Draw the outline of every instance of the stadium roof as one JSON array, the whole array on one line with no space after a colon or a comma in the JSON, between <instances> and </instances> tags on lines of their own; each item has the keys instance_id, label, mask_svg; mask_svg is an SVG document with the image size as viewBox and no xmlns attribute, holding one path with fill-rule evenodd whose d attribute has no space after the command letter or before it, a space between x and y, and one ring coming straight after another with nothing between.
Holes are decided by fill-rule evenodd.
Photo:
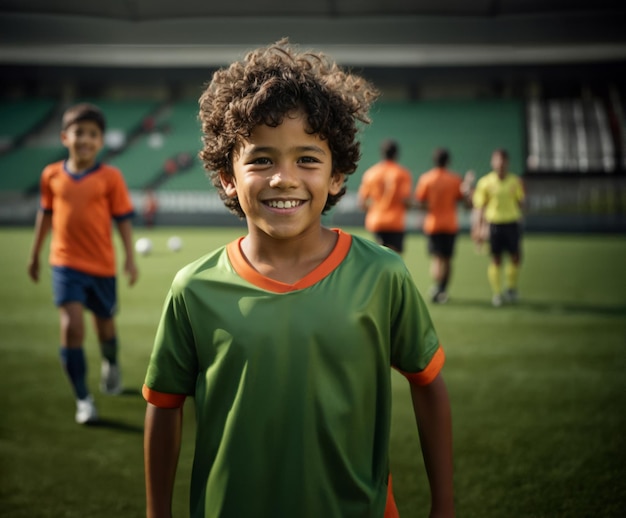
<instances>
[{"instance_id":1,"label":"stadium roof","mask_svg":"<svg viewBox=\"0 0 626 518\"><path fill-rule=\"evenodd\" d=\"M344 64L399 67L509 64L568 63L626 60L626 3L622 0L364 0L329 0L322 2L287 0L233 0L221 2L205 0L136 0L92 2L81 0L0 0L0 64L137 66L220 66L239 56L247 49L288 36L294 43L327 51Z\"/></svg>"}]
</instances>

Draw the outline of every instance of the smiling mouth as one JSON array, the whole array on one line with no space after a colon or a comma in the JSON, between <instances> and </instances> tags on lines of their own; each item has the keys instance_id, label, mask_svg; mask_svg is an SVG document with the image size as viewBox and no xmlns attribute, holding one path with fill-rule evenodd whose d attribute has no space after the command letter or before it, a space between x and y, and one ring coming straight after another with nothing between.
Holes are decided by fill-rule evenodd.
<instances>
[{"instance_id":1,"label":"smiling mouth","mask_svg":"<svg viewBox=\"0 0 626 518\"><path fill-rule=\"evenodd\" d=\"M286 209L296 208L304 203L302 200L270 200L265 203L271 208Z\"/></svg>"}]
</instances>

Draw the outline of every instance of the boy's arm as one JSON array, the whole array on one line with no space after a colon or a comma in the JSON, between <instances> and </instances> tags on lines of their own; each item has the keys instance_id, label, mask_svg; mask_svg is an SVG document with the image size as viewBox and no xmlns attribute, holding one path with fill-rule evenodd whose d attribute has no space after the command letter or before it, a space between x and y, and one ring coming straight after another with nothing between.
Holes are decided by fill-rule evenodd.
<instances>
[{"instance_id":1,"label":"boy's arm","mask_svg":"<svg viewBox=\"0 0 626 518\"><path fill-rule=\"evenodd\" d=\"M146 518L171 518L172 497L175 477L181 442L182 426L182 407L173 409L165 408L160 408L148 403L146 411L144 435L144 455L146 494Z\"/></svg>"},{"instance_id":2,"label":"boy's arm","mask_svg":"<svg viewBox=\"0 0 626 518\"><path fill-rule=\"evenodd\" d=\"M28 274L34 282L38 282L39 278L39 271L40 267L39 258L41 249L47 235L49 233L52 226L52 213L39 210L37 213L35 225L35 234L28 264Z\"/></svg>"},{"instance_id":3,"label":"boy's arm","mask_svg":"<svg viewBox=\"0 0 626 518\"><path fill-rule=\"evenodd\" d=\"M462 200L466 209L473 209L473 199L475 178L475 174L473 170L468 170L465 174L461 183L460 192Z\"/></svg>"},{"instance_id":4,"label":"boy's arm","mask_svg":"<svg viewBox=\"0 0 626 518\"><path fill-rule=\"evenodd\" d=\"M131 286L136 282L138 275L138 270L135 262L133 245L132 240L132 225L130 219L124 219L117 222L118 229L123 245L125 253L125 257L124 270L127 275Z\"/></svg>"},{"instance_id":5,"label":"boy's arm","mask_svg":"<svg viewBox=\"0 0 626 518\"><path fill-rule=\"evenodd\" d=\"M440 374L429 384L421 386L411 383L411 393L416 421L417 422L424 461L429 481L431 494L431 507L430 518L450 518L454 516L453 481L452 439L451 412L447 389L443 379Z\"/></svg>"}]
</instances>

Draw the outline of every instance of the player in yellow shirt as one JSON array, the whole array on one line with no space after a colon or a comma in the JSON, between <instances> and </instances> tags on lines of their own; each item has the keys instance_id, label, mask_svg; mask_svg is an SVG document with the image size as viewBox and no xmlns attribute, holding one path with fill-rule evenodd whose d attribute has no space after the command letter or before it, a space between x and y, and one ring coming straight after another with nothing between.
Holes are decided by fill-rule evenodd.
<instances>
[{"instance_id":1,"label":"player in yellow shirt","mask_svg":"<svg viewBox=\"0 0 626 518\"><path fill-rule=\"evenodd\" d=\"M492 154L491 163L493 170L478 181L473 198L473 204L477 213L472 230L472 238L480 245L485 238L484 234L481 230L487 222L489 226L489 239L491 259L488 269L488 277L493 295L492 302L494 306L501 306L504 301L515 302L518 297L517 288L519 271L521 260L521 230L522 208L525 196L521 179L508 171L509 161L508 152L503 149L497 149ZM502 257L505 252L509 254L510 260L505 268L506 290L503 294L501 277Z\"/></svg>"}]
</instances>

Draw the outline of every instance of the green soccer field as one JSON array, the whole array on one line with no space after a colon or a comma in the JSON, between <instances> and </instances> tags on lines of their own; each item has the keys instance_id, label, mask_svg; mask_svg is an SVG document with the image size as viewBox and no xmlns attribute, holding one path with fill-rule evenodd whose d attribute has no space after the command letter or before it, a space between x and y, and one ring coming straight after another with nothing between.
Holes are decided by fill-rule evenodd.
<instances>
[{"instance_id":1,"label":"green soccer field","mask_svg":"<svg viewBox=\"0 0 626 518\"><path fill-rule=\"evenodd\" d=\"M520 280L520 304L492 309L486 277L487 256L476 254L466 235L459 239L448 305L431 307L433 318L448 357L444 372L453 405L456 497L458 517L564 517L620 517L626 515L626 242L625 236L574 236L534 235L525 237L525 261ZM89 378L102 420L98 426L82 427L74 423L74 402L58 362L58 317L52 302L49 270L37 286L26 276L26 263L32 237L31 229L0 229L0 392L0 516L5 518L144 517L142 433L145 404L139 394L164 296L176 271L190 261L241 234L242 229L163 229L135 231L135 237L150 236L155 246L152 255L138 258L141 278L132 289L120 278L119 293L121 310L117 319L126 392L120 397L101 396L96 390L99 372L97 342L90 327L86 342L90 368ZM394 373L394 406L392 428L391 462L396 498L402 518L428 516L427 486L405 380ZM186 402L184 440L175 492L174 517L187 517L187 497L193 438L193 401ZM404 257L422 293L429 291L428 260L422 235L410 235ZM166 250L167 237L181 235L185 247L178 254Z\"/></svg>"}]
</instances>

